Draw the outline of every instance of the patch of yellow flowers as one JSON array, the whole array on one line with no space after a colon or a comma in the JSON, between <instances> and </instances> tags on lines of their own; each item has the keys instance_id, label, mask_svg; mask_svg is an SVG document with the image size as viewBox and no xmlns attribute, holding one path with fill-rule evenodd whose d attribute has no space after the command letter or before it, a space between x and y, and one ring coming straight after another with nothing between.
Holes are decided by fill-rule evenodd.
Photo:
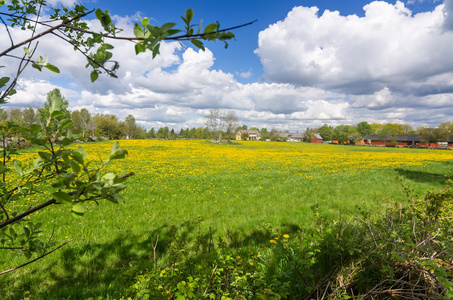
<instances>
[{"instance_id":1,"label":"patch of yellow flowers","mask_svg":"<svg viewBox=\"0 0 453 300\"><path fill-rule=\"evenodd\" d=\"M272 172L297 175L305 175L308 180L318 175L339 174L346 172L350 174L368 172L381 168L395 168L403 166L417 166L425 164L453 160L453 151L445 151L421 149L391 149L387 151L382 148L343 146L323 144L295 143L281 143L253 141L240 141L238 145L218 145L203 141L129 140L120 141L120 145L128 150L129 154L126 159L115 162L113 166L119 173L133 171L139 176L147 174L156 179L162 179L189 176L225 173L240 173L243 177L257 170L268 170ZM109 153L111 146L111 142L84 144L90 159L102 161Z\"/></svg>"}]
</instances>

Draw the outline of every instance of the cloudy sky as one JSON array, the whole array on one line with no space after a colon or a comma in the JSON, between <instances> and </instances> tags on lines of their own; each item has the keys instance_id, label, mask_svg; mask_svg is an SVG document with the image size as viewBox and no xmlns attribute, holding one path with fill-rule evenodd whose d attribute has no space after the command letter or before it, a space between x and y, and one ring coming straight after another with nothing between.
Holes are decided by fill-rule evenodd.
<instances>
[{"instance_id":1,"label":"cloudy sky","mask_svg":"<svg viewBox=\"0 0 453 300\"><path fill-rule=\"evenodd\" d=\"M129 114L134 115L138 123L146 128L167 126L176 129L204 126L204 115L212 108L235 110L242 125L298 131L323 125L355 124L362 121L385 123L404 123L414 127L430 125L435 126L445 121L453 121L453 0L365 1L309 0L266 0L198 1L176 0L171 2L133 1L127 6L124 1L81 1L87 7L109 9L119 27L124 29L123 35L132 37L132 25L142 17L148 17L155 26L171 21L181 24L179 16L189 7L195 10L195 19L203 18L203 25L218 20L222 27L234 26L258 19L254 24L235 31L237 41L232 41L227 50L222 43L208 43L205 52L177 43L167 43L161 46L161 55L153 60L150 54L135 55L132 43L115 42L114 58L120 62L119 79L103 77L94 83L90 81L85 59L59 40L51 36L44 37L39 45L39 55L47 55L50 62L59 67L62 73L57 75L45 71L27 70L20 79L17 93L11 100L10 106L42 107L48 91L58 86L69 100L71 110L86 108L92 113L114 113L122 120ZM0 76L10 76L18 64L14 59L0 58ZM11 45L3 24L0 30L0 52ZM16 42L27 38L27 33L14 28L9 29ZM71 5L72 0L62 0L64 4ZM100 26L93 21L93 28Z\"/></svg>"}]
</instances>

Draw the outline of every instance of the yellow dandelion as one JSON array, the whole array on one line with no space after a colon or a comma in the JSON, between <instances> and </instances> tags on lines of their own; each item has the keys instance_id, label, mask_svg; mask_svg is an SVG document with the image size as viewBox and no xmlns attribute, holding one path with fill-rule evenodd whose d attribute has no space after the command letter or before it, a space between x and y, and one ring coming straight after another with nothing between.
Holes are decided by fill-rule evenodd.
<instances>
[{"instance_id":1,"label":"yellow dandelion","mask_svg":"<svg viewBox=\"0 0 453 300\"><path fill-rule=\"evenodd\" d=\"M287 239L289 238L289 235L288 234L284 234L283 237Z\"/></svg>"},{"instance_id":2,"label":"yellow dandelion","mask_svg":"<svg viewBox=\"0 0 453 300\"><path fill-rule=\"evenodd\" d=\"M269 241L274 244L278 243L277 242L276 240L272 239Z\"/></svg>"}]
</instances>

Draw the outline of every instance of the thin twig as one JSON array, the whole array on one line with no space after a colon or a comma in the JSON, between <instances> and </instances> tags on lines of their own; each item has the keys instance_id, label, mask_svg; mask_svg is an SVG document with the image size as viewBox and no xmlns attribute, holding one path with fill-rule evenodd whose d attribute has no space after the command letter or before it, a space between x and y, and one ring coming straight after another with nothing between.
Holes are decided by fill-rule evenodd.
<instances>
[{"instance_id":1,"label":"thin twig","mask_svg":"<svg viewBox=\"0 0 453 300\"><path fill-rule=\"evenodd\" d=\"M54 252L65 245L73 241L73 239L70 240L64 243L52 250L46 253L41 256L26 263L16 267L0 272L0 276L1 275L14 271L18 269L34 262L45 257L46 256Z\"/></svg>"},{"instance_id":2,"label":"thin twig","mask_svg":"<svg viewBox=\"0 0 453 300\"><path fill-rule=\"evenodd\" d=\"M7 49L0 53L0 57L6 54L19 47L44 36L61 27L63 27L71 22L72 22L85 16L93 12L95 10L92 10L88 12L74 17L65 22L59 24L50 28L19 43Z\"/></svg>"},{"instance_id":3,"label":"thin twig","mask_svg":"<svg viewBox=\"0 0 453 300\"><path fill-rule=\"evenodd\" d=\"M1 22L3 23L5 27L11 42L11 45L14 46L14 44L11 34L7 25L3 19L4 18L0 17Z\"/></svg>"}]
</instances>

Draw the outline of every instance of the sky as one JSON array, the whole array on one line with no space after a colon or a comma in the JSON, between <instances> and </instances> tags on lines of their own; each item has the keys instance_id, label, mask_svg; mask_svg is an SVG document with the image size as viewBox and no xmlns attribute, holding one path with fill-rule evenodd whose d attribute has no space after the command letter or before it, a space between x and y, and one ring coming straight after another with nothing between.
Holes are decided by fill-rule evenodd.
<instances>
[{"instance_id":1,"label":"sky","mask_svg":"<svg viewBox=\"0 0 453 300\"><path fill-rule=\"evenodd\" d=\"M134 23L147 16L152 24L159 26L167 22L175 22L182 28L181 16L188 7L195 11L194 20L203 19L203 25L218 21L223 29L257 20L251 25L235 30L236 40L230 42L227 50L222 42L205 42L206 51L195 49L188 44L164 43L161 47L161 54L154 59L150 53L135 55L133 43L114 41L114 57L120 64L117 79L103 76L94 83L90 82L89 69L85 69L86 59L50 34L41 40L37 54L49 56L49 61L61 69L60 75L30 68L21 76L17 87L18 93L12 97L8 106L21 107L42 107L48 92L58 87L70 102L70 110L86 108L93 114L115 114L122 120L131 113L138 124L148 129L167 126L176 130L204 126L204 116L213 108L235 111L240 123L253 127L304 132L306 128L314 128L324 125L356 124L363 121L371 123L399 123L414 126L436 126L443 122L453 120L453 0L364 1L310 0L271 0L191 1L186 0L156 1L81 0L82 4L89 8L108 9L124 36L131 36ZM0 76L10 76L17 67L17 61L7 58L0 58ZM3 25L0 30L0 52L10 46L9 38ZM17 42L26 38L26 33L16 28L8 28ZM85 18L95 30L100 27L92 15ZM72 0L49 0L48 3L62 3L68 6L74 5Z\"/></svg>"}]
</instances>

